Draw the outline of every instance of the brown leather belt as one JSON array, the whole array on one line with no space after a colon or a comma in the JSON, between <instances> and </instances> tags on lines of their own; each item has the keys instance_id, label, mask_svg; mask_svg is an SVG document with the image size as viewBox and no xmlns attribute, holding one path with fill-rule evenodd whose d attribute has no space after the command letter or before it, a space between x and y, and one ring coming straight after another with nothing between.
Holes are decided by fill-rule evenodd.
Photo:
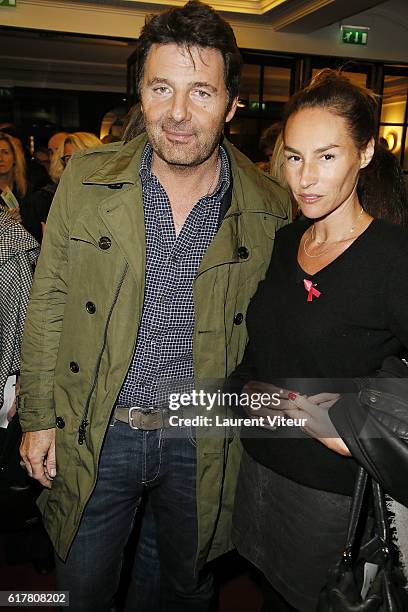
<instances>
[{"instance_id":1,"label":"brown leather belt","mask_svg":"<svg viewBox=\"0 0 408 612\"><path fill-rule=\"evenodd\" d=\"M155 409L148 412L143 412L139 407L116 406L114 413L114 418L129 425L133 429L137 429L151 431L168 427L170 414L167 408L160 409Z\"/></svg>"}]
</instances>

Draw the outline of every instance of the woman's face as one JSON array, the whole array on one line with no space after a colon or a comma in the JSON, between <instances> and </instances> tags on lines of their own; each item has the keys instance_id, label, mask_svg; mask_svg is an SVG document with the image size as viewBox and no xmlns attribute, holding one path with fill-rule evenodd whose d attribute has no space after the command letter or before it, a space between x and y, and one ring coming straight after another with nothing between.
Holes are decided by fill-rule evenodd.
<instances>
[{"instance_id":1,"label":"woman's face","mask_svg":"<svg viewBox=\"0 0 408 612\"><path fill-rule=\"evenodd\" d=\"M0 140L0 176L9 175L13 169L14 161L14 155L12 150L9 144L6 140Z\"/></svg>"},{"instance_id":2,"label":"woman's face","mask_svg":"<svg viewBox=\"0 0 408 612\"><path fill-rule=\"evenodd\" d=\"M350 134L350 129L345 119L328 110L320 108L302 109L293 114L287 122L284 133L285 177L304 216L313 219L325 217L349 202L357 183L360 169L369 164L375 147L372 140L362 152L357 148Z\"/></svg>"},{"instance_id":3,"label":"woman's face","mask_svg":"<svg viewBox=\"0 0 408 612\"><path fill-rule=\"evenodd\" d=\"M69 161L72 156L77 150L72 143L68 142L64 144L64 153L62 158L62 162L65 168Z\"/></svg>"}]
</instances>

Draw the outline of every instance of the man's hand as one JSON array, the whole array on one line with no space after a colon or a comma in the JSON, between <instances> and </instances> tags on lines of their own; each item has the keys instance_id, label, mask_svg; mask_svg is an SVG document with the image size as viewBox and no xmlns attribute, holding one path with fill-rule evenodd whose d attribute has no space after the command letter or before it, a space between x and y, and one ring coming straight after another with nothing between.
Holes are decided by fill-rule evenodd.
<instances>
[{"instance_id":1,"label":"man's hand","mask_svg":"<svg viewBox=\"0 0 408 612\"><path fill-rule=\"evenodd\" d=\"M49 429L24 433L20 447L20 454L29 475L31 477L39 481L44 487L51 488L52 481L56 474L55 436L55 427Z\"/></svg>"}]
</instances>

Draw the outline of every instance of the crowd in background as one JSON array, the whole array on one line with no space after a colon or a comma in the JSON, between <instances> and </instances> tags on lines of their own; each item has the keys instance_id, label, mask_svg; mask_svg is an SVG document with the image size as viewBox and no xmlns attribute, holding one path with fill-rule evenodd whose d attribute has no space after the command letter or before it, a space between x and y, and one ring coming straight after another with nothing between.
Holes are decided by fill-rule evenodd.
<instances>
[{"instance_id":1,"label":"crowd in background","mask_svg":"<svg viewBox=\"0 0 408 612\"><path fill-rule=\"evenodd\" d=\"M0 204L9 216L19 222L37 241L41 243L47 217L57 185L66 166L73 153L84 149L101 145L102 141L94 134L86 132L76 132L71 134L61 131L53 133L49 139L47 148L43 147L36 148L31 156L24 146L18 129L13 124L0 124L0 191L1 197Z\"/></svg>"}]
</instances>

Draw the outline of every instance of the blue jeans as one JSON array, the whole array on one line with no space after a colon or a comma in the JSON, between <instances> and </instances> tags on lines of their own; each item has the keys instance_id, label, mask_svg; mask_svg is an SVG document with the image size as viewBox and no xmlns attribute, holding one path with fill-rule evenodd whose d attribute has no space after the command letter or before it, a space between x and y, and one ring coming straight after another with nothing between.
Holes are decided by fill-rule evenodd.
<instances>
[{"instance_id":1,"label":"blue jeans","mask_svg":"<svg viewBox=\"0 0 408 612\"><path fill-rule=\"evenodd\" d=\"M123 551L133 526L134 519L142 494L147 490L154 520L160 563L160 609L164 612L209 612L213 596L213 580L210 574L195 572L195 559L197 548L196 477L196 453L195 442L188 430L180 437L180 431L170 428L153 431L133 430L126 424L112 419L102 449L96 487L85 509L79 529L65 563L57 558L58 589L70 591L70 609L79 612L107 612L114 609L114 597L117 590L122 566ZM137 601L141 589L133 589L136 601L127 601L126 608L141 612L150 612L149 601ZM152 570L152 585L157 584L157 559L152 558L152 567L141 567L141 574L147 577ZM140 556L149 564L149 556ZM150 587L146 583L146 594ZM133 572L139 571L136 565Z\"/></svg>"},{"instance_id":2,"label":"blue jeans","mask_svg":"<svg viewBox=\"0 0 408 612\"><path fill-rule=\"evenodd\" d=\"M161 608L160 599L161 581L160 560L158 550L155 521L150 501L149 499L144 511L136 548L134 562L129 585L124 612L134 612L135 608L139 612L160 612Z\"/></svg>"}]
</instances>

